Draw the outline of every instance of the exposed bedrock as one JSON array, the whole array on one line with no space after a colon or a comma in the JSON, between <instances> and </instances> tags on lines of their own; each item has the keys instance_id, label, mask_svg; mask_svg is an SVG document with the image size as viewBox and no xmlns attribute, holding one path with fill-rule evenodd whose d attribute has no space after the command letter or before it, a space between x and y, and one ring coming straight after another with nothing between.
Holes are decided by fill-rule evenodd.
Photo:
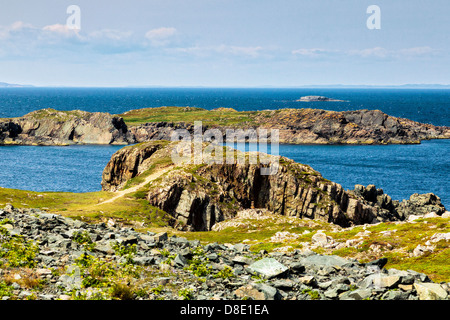
<instances>
[{"instance_id":1,"label":"exposed bedrock","mask_svg":"<svg viewBox=\"0 0 450 320\"><path fill-rule=\"evenodd\" d=\"M280 110L258 112L251 116L252 121L247 123L240 123L239 125L221 126L204 125L203 130L214 128L221 130L224 136L227 129L247 129L256 130L260 128L269 129L279 129L279 143L302 144L416 144L423 140L434 139L445 139L450 138L450 128L421 123L406 119L393 117L378 110L363 110L339 112L314 109L284 109ZM172 132L176 129L186 129L193 133L193 124L181 122L153 122L131 127L130 130L138 142L161 139L170 139Z\"/></svg>"},{"instance_id":2,"label":"exposed bedrock","mask_svg":"<svg viewBox=\"0 0 450 320\"><path fill-rule=\"evenodd\" d=\"M134 142L134 138L129 132L125 123L122 118L99 112L93 113L78 110L74 111L59 111L52 109L44 109L32 112L20 118L0 120L0 144L11 145L59 145L82 144L128 144Z\"/></svg>"},{"instance_id":3,"label":"exposed bedrock","mask_svg":"<svg viewBox=\"0 0 450 320\"><path fill-rule=\"evenodd\" d=\"M234 217L241 210L251 208L265 208L274 214L322 220L344 226L385 221L404 220L409 214L418 214L432 211L441 215L445 210L438 197L432 194L426 195L413 195L410 200L399 203L392 200L380 190L370 186L366 187L358 186L356 191L347 191L340 185L323 178L320 173L308 166L283 157L270 156L270 161L265 164L236 163L185 165L178 165L148 185L147 199L150 204L170 214L173 218L172 225L181 230L210 230L215 223ZM108 176L102 183L104 190L111 190L125 183L127 178L136 176L145 171L138 168L141 163L148 168L153 158L163 152L167 155L171 154L169 150L176 144L172 143L160 148L156 153L136 151L133 147L126 147L114 155L107 166ZM263 175L261 169L278 163L279 167L275 174ZM154 150L156 144L150 142L137 145L140 150ZM133 168L133 170L126 169L133 174L124 174L124 168Z\"/></svg>"},{"instance_id":4,"label":"exposed bedrock","mask_svg":"<svg viewBox=\"0 0 450 320\"><path fill-rule=\"evenodd\" d=\"M429 139L450 139L450 128L420 123L407 119L392 117L378 110L363 110L339 112L314 109L281 109L281 110L234 113L234 118L222 118L213 112L212 117L217 120L215 125L208 124L209 116L208 111L204 110L204 119L203 131L214 128L222 132L224 139L227 129L256 130L261 129L279 129L279 143L302 144L412 144ZM127 126L126 119L106 113L91 113L77 110L73 111L59 111L52 109L45 109L32 112L20 118L0 119L0 144L35 145L99 144L126 144L156 140L171 140L172 133L177 129L186 129L192 134L194 130L194 124L184 120L183 108L179 108L179 118L174 121L162 121L150 122L133 126ZM247 121L235 121L239 115L245 115ZM162 108L152 108L158 110Z\"/></svg>"}]
</instances>

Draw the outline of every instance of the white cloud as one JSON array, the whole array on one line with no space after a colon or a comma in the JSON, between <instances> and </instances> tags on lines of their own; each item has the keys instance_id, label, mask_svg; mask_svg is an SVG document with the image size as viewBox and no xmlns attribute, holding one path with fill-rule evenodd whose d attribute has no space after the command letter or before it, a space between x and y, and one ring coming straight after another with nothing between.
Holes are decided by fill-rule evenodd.
<instances>
[{"instance_id":1,"label":"white cloud","mask_svg":"<svg viewBox=\"0 0 450 320\"><path fill-rule=\"evenodd\" d=\"M357 55L363 57L373 57L384 58L392 54L391 53L390 51L384 48L380 47L373 47L375 48L370 48L358 50L349 50L348 53L350 55Z\"/></svg>"},{"instance_id":2,"label":"white cloud","mask_svg":"<svg viewBox=\"0 0 450 320\"><path fill-rule=\"evenodd\" d=\"M429 56L438 53L438 51L432 48L427 46L421 47L415 47L399 49L389 49L382 47L377 47L360 49L344 50L336 50L316 48L304 48L298 49L291 51L291 54L303 56L307 57L336 56L347 56L351 57L358 56L364 58L370 58L387 59L396 58L396 59L408 57L412 58L414 57Z\"/></svg>"},{"instance_id":3,"label":"white cloud","mask_svg":"<svg viewBox=\"0 0 450 320\"><path fill-rule=\"evenodd\" d=\"M144 38L148 39L153 46L164 46L170 43L171 39L177 34L177 32L176 28L170 27L160 27L162 28L158 28L147 31Z\"/></svg>"},{"instance_id":4,"label":"white cloud","mask_svg":"<svg viewBox=\"0 0 450 320\"><path fill-rule=\"evenodd\" d=\"M359 50L351 50L347 52L351 55L355 55L360 56L366 58L366 57L385 58L395 58L416 57L420 57L433 55L437 53L438 51L432 48L427 46L421 47L415 47L400 49L391 50L381 47L377 47Z\"/></svg>"},{"instance_id":5,"label":"white cloud","mask_svg":"<svg viewBox=\"0 0 450 320\"><path fill-rule=\"evenodd\" d=\"M0 26L0 40L4 40L11 39L15 36L19 36L28 33L37 31L37 28L34 27L30 24L25 23L21 21L17 21L8 26Z\"/></svg>"},{"instance_id":6,"label":"white cloud","mask_svg":"<svg viewBox=\"0 0 450 320\"><path fill-rule=\"evenodd\" d=\"M330 52L332 51L318 48L305 49L307 48L303 48L301 49L297 49L292 51L291 53L295 55L299 55L304 56L314 57L325 54Z\"/></svg>"},{"instance_id":7,"label":"white cloud","mask_svg":"<svg viewBox=\"0 0 450 320\"><path fill-rule=\"evenodd\" d=\"M251 46L247 47L239 46L233 46L221 45L215 48L217 52L231 55L240 56L256 57L259 56L263 48L259 46Z\"/></svg>"},{"instance_id":8,"label":"white cloud","mask_svg":"<svg viewBox=\"0 0 450 320\"><path fill-rule=\"evenodd\" d=\"M80 34L80 29L70 29L67 25L59 24L54 24L45 26L38 30L37 35L34 40L38 41L35 45L41 46L50 45L54 47L58 47L64 48L68 44L72 45L81 43L85 38Z\"/></svg>"},{"instance_id":9,"label":"white cloud","mask_svg":"<svg viewBox=\"0 0 450 320\"><path fill-rule=\"evenodd\" d=\"M127 39L133 34L132 32L128 32L116 30L108 29L102 29L104 30L100 30L89 33L89 37L95 39L99 39L97 38L104 39L109 39L118 41L119 40L123 40Z\"/></svg>"},{"instance_id":10,"label":"white cloud","mask_svg":"<svg viewBox=\"0 0 450 320\"><path fill-rule=\"evenodd\" d=\"M258 46L238 46L226 45L222 44L215 46L198 46L182 48L175 48L174 51L177 52L184 53L201 57L214 56L212 55L234 56L249 57L254 58L259 57L262 53L264 47Z\"/></svg>"},{"instance_id":11,"label":"white cloud","mask_svg":"<svg viewBox=\"0 0 450 320\"><path fill-rule=\"evenodd\" d=\"M428 46L424 46L422 47L416 47L399 50L400 55L413 56L432 55L438 53L438 50L436 50Z\"/></svg>"}]
</instances>

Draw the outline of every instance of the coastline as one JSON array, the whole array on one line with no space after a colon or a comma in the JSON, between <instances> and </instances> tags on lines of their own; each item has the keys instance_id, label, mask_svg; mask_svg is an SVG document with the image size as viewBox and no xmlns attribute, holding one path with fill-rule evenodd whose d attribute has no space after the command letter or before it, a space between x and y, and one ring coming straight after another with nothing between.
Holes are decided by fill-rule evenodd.
<instances>
[{"instance_id":1,"label":"coastline","mask_svg":"<svg viewBox=\"0 0 450 320\"><path fill-rule=\"evenodd\" d=\"M0 119L0 145L59 145L82 144L113 144L124 145L155 140L170 140L173 132L177 129L185 129L192 133L195 121L201 121L203 131L210 129L219 129L224 139L227 129L250 131L257 131L261 129L279 129L279 142L286 144L368 145L373 144L419 144L421 140L450 139L450 127L437 126L416 122L408 119L392 117L378 110L363 110L338 112L315 109L283 109L267 111L239 111L229 108L221 108L210 110L186 107L160 107L131 110L119 115L98 112L92 113L78 110L68 111L58 111L54 109L43 109L32 112L22 117Z\"/></svg>"}]
</instances>

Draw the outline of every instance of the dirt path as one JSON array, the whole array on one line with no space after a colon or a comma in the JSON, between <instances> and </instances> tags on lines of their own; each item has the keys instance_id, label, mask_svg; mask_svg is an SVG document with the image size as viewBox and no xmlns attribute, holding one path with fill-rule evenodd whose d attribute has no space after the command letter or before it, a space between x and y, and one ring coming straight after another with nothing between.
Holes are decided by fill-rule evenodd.
<instances>
[{"instance_id":1,"label":"dirt path","mask_svg":"<svg viewBox=\"0 0 450 320\"><path fill-rule=\"evenodd\" d=\"M116 191L114 196L110 199L104 201L97 204L95 205L100 205L108 203L111 203L120 198L128 194L136 192L147 184L156 179L174 167L175 166L171 166L161 169L154 173L150 175L141 183L125 190Z\"/></svg>"}]
</instances>

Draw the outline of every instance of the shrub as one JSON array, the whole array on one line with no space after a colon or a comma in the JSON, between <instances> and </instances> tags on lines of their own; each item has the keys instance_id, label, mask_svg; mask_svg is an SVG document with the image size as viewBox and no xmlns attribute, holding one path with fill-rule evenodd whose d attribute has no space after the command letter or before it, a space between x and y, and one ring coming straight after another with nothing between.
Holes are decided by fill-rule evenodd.
<instances>
[{"instance_id":1,"label":"shrub","mask_svg":"<svg viewBox=\"0 0 450 320\"><path fill-rule=\"evenodd\" d=\"M32 268L36 266L35 257L39 251L39 247L31 240L25 241L22 236L13 235L9 235L8 231L4 228L0 228L0 258L4 259L4 263L6 267L28 267ZM0 260L0 265L2 264Z\"/></svg>"},{"instance_id":2,"label":"shrub","mask_svg":"<svg viewBox=\"0 0 450 320\"><path fill-rule=\"evenodd\" d=\"M179 295L182 299L183 300L192 300L194 298L193 294L193 290L188 288L183 288L178 291L178 297Z\"/></svg>"},{"instance_id":3,"label":"shrub","mask_svg":"<svg viewBox=\"0 0 450 320\"><path fill-rule=\"evenodd\" d=\"M226 279L230 278L234 276L233 269L229 266L225 266L225 267L214 275L215 278L219 278Z\"/></svg>"},{"instance_id":4,"label":"shrub","mask_svg":"<svg viewBox=\"0 0 450 320\"><path fill-rule=\"evenodd\" d=\"M115 282L111 287L110 293L112 298L114 299L123 300L132 300L134 297L134 293L131 287L126 284L121 283L119 282Z\"/></svg>"}]
</instances>

